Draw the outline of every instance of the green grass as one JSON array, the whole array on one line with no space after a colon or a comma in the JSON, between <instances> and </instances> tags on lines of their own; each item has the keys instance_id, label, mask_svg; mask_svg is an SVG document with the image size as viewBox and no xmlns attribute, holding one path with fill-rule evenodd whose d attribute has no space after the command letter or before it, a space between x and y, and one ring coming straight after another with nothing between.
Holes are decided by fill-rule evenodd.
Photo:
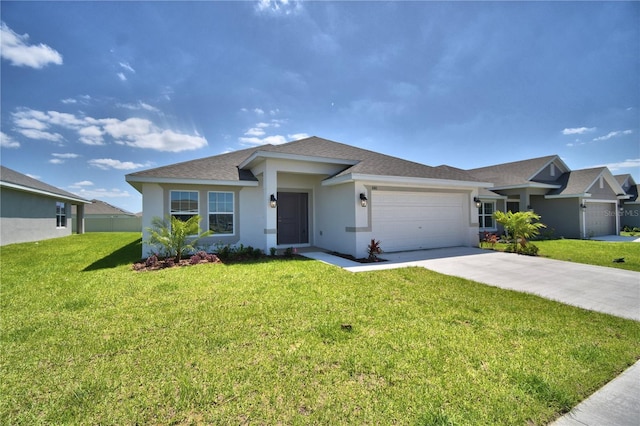
<instances>
[{"instance_id":1,"label":"green grass","mask_svg":"<svg viewBox=\"0 0 640 426\"><path fill-rule=\"evenodd\" d=\"M629 270L640 272L640 243L626 242L609 242L589 240L558 239L560 240L551 240L533 241L532 243L539 247L539 256L545 257L553 259ZM495 245L495 250L504 250L508 245L500 243ZM619 263L613 262L613 259L624 258L624 262Z\"/></svg>"},{"instance_id":2,"label":"green grass","mask_svg":"<svg viewBox=\"0 0 640 426\"><path fill-rule=\"evenodd\" d=\"M7 424L315 424L502 425L544 424L565 412L640 358L640 323L571 307L530 295L503 290L417 268L354 274L311 260L266 260L243 264L219 265L207 264L154 272L132 272L129 264L139 257L140 243L137 234L82 234L56 240L7 246L0 249L1 301L0 423Z\"/></svg>"}]
</instances>

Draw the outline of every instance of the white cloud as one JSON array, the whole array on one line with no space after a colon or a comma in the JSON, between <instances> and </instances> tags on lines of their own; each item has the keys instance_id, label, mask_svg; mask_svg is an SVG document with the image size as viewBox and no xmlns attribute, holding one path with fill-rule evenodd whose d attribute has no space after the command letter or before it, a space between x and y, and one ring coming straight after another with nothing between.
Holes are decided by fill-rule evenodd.
<instances>
[{"instance_id":1,"label":"white cloud","mask_svg":"<svg viewBox=\"0 0 640 426\"><path fill-rule=\"evenodd\" d=\"M39 130L35 129L16 129L17 132L28 138L38 140L47 140L55 142L62 142L64 139L62 135L58 133L52 133Z\"/></svg>"},{"instance_id":2,"label":"white cloud","mask_svg":"<svg viewBox=\"0 0 640 426\"><path fill-rule=\"evenodd\" d=\"M256 114L260 115L264 115L264 110L263 110L260 108L256 108L253 110Z\"/></svg>"},{"instance_id":3,"label":"white cloud","mask_svg":"<svg viewBox=\"0 0 640 426\"><path fill-rule=\"evenodd\" d=\"M71 159L79 157L79 155L78 154L70 153L52 153L53 158L49 160L49 163L54 164L64 164L67 159Z\"/></svg>"},{"instance_id":4,"label":"white cloud","mask_svg":"<svg viewBox=\"0 0 640 426\"><path fill-rule=\"evenodd\" d=\"M78 154L72 153L52 153L52 157L53 156L57 158L67 159L74 158L78 158L79 156Z\"/></svg>"},{"instance_id":5,"label":"white cloud","mask_svg":"<svg viewBox=\"0 0 640 426\"><path fill-rule=\"evenodd\" d=\"M30 177L34 179L38 179L37 180L41 179L41 176L32 174L26 173L26 176Z\"/></svg>"},{"instance_id":6,"label":"white cloud","mask_svg":"<svg viewBox=\"0 0 640 426\"><path fill-rule=\"evenodd\" d=\"M75 188L89 186L93 186L94 184L93 182L86 180L78 182L76 182L70 187Z\"/></svg>"},{"instance_id":7,"label":"white cloud","mask_svg":"<svg viewBox=\"0 0 640 426\"><path fill-rule=\"evenodd\" d=\"M122 81L127 81L127 77L123 74L125 73L120 72L118 73L117 74L118 78Z\"/></svg>"},{"instance_id":8,"label":"white cloud","mask_svg":"<svg viewBox=\"0 0 640 426\"><path fill-rule=\"evenodd\" d=\"M105 136L109 136L114 139L117 144L168 152L178 152L198 149L208 145L207 140L196 132L192 135L158 127L151 120L135 117L124 120L112 118L99 119L52 111L45 112L28 109L22 109L12 114L14 123L17 127L16 131L31 139L42 139L60 142L64 139L62 135L47 130L52 126L56 126L77 132L79 142L89 145L106 145ZM140 103L141 108L154 108L146 104Z\"/></svg>"},{"instance_id":9,"label":"white cloud","mask_svg":"<svg viewBox=\"0 0 640 426\"><path fill-rule=\"evenodd\" d=\"M592 132L596 130L596 127L586 128L588 127L580 127L578 128L566 128L562 130L562 134L565 135L583 134Z\"/></svg>"},{"instance_id":10,"label":"white cloud","mask_svg":"<svg viewBox=\"0 0 640 426\"><path fill-rule=\"evenodd\" d=\"M60 101L64 104L76 104L77 102L77 100L72 98L67 98Z\"/></svg>"},{"instance_id":11,"label":"white cloud","mask_svg":"<svg viewBox=\"0 0 640 426\"><path fill-rule=\"evenodd\" d=\"M49 64L54 64L61 65L63 62L62 55L58 52L45 44L33 45L28 44L29 34L20 35L11 30L3 21L0 25L0 56L10 61L13 66L25 66L40 69Z\"/></svg>"},{"instance_id":12,"label":"white cloud","mask_svg":"<svg viewBox=\"0 0 640 426\"><path fill-rule=\"evenodd\" d=\"M130 64L126 62L120 62L119 65L125 70L130 72L131 73L135 73L136 71L132 68Z\"/></svg>"},{"instance_id":13,"label":"white cloud","mask_svg":"<svg viewBox=\"0 0 640 426\"><path fill-rule=\"evenodd\" d=\"M0 147L5 148L18 148L20 147L20 143L16 141L10 136L4 133L5 132L0 132Z\"/></svg>"},{"instance_id":14,"label":"white cloud","mask_svg":"<svg viewBox=\"0 0 640 426\"><path fill-rule=\"evenodd\" d=\"M139 102L135 104L117 104L119 107L131 110L144 110L152 112L161 113L159 109L141 101L137 101Z\"/></svg>"},{"instance_id":15,"label":"white cloud","mask_svg":"<svg viewBox=\"0 0 640 426\"><path fill-rule=\"evenodd\" d=\"M71 185L72 192L81 197L87 199L93 199L116 198L124 198L132 196L128 191L123 191L117 188L109 189L98 188L94 189L86 189L82 188L78 189Z\"/></svg>"},{"instance_id":16,"label":"white cloud","mask_svg":"<svg viewBox=\"0 0 640 426\"><path fill-rule=\"evenodd\" d=\"M295 134L290 134L288 135L289 139L293 141L303 139L309 138L311 136L306 133L297 133Z\"/></svg>"},{"instance_id":17,"label":"white cloud","mask_svg":"<svg viewBox=\"0 0 640 426\"><path fill-rule=\"evenodd\" d=\"M593 167L607 167L612 171L616 171L622 169L627 169L631 168L640 169L640 158L636 159L627 159L623 161L614 163L602 164Z\"/></svg>"},{"instance_id":18,"label":"white cloud","mask_svg":"<svg viewBox=\"0 0 640 426\"><path fill-rule=\"evenodd\" d=\"M607 135L595 138L592 140L595 142L607 140L615 137L632 134L634 132L631 130L626 130L622 131L613 131L608 133Z\"/></svg>"},{"instance_id":19,"label":"white cloud","mask_svg":"<svg viewBox=\"0 0 640 426\"><path fill-rule=\"evenodd\" d=\"M266 133L265 132L262 127L256 127L254 128L250 128L246 133L245 131L245 136L255 136L257 137L262 136Z\"/></svg>"},{"instance_id":20,"label":"white cloud","mask_svg":"<svg viewBox=\"0 0 640 426\"><path fill-rule=\"evenodd\" d=\"M302 10L302 5L300 1L294 0L260 0L256 3L255 10L260 13L268 13L275 16L284 15L294 15L300 13Z\"/></svg>"},{"instance_id":21,"label":"white cloud","mask_svg":"<svg viewBox=\"0 0 640 426\"><path fill-rule=\"evenodd\" d=\"M92 159L88 161L89 164L95 167L105 170L113 169L122 170L132 170L148 166L148 164L135 163L126 161L127 162L121 162L123 161L112 159L104 158L102 159Z\"/></svg>"},{"instance_id":22,"label":"white cloud","mask_svg":"<svg viewBox=\"0 0 640 426\"><path fill-rule=\"evenodd\" d=\"M80 136L79 141L84 144L97 146L98 145L105 145L103 135L103 131L97 126L90 126L82 128L77 132Z\"/></svg>"}]
</instances>

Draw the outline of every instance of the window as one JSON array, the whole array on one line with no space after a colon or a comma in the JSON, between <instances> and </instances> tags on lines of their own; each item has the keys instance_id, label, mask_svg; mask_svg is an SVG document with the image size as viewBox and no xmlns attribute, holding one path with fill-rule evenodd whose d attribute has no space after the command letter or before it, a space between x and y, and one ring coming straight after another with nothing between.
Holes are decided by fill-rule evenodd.
<instances>
[{"instance_id":1,"label":"window","mask_svg":"<svg viewBox=\"0 0 640 426\"><path fill-rule=\"evenodd\" d=\"M65 203L61 202L56 202L56 227L66 227L66 208Z\"/></svg>"},{"instance_id":2,"label":"window","mask_svg":"<svg viewBox=\"0 0 640 426\"><path fill-rule=\"evenodd\" d=\"M213 231L216 234L234 234L234 192L208 192L208 198L209 230Z\"/></svg>"},{"instance_id":3,"label":"window","mask_svg":"<svg viewBox=\"0 0 640 426\"><path fill-rule=\"evenodd\" d=\"M495 229L493 214L495 210L495 202L483 202L480 208L478 209L479 213L479 224L480 228L491 229Z\"/></svg>"},{"instance_id":4,"label":"window","mask_svg":"<svg viewBox=\"0 0 640 426\"><path fill-rule=\"evenodd\" d=\"M520 201L507 201L507 211L512 211L510 212L515 213L519 212Z\"/></svg>"},{"instance_id":5,"label":"window","mask_svg":"<svg viewBox=\"0 0 640 426\"><path fill-rule=\"evenodd\" d=\"M170 191L170 215L182 221L187 221L193 216L198 214L198 191Z\"/></svg>"}]
</instances>

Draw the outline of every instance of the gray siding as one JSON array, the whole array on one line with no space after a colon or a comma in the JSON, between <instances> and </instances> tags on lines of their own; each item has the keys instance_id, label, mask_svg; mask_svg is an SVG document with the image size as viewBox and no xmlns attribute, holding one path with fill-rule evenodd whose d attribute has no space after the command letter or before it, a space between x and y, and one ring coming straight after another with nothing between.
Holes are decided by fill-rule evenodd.
<instances>
[{"instance_id":1,"label":"gray siding","mask_svg":"<svg viewBox=\"0 0 640 426\"><path fill-rule=\"evenodd\" d=\"M67 217L67 226L63 228L56 228L56 199L6 188L0 190L0 245L5 245L15 243L35 241L72 235L70 205L66 203Z\"/></svg>"},{"instance_id":2,"label":"gray siding","mask_svg":"<svg viewBox=\"0 0 640 426\"><path fill-rule=\"evenodd\" d=\"M594 199L612 200L613 201L618 200L615 192L603 177L603 188L600 188L599 183L599 179L597 179L595 183L586 191L591 194L591 198Z\"/></svg>"},{"instance_id":3,"label":"gray siding","mask_svg":"<svg viewBox=\"0 0 640 426\"><path fill-rule=\"evenodd\" d=\"M634 227L640 227L640 204L628 204L624 206L624 210L621 215L620 220L620 224L621 228L625 226Z\"/></svg>"},{"instance_id":4,"label":"gray siding","mask_svg":"<svg viewBox=\"0 0 640 426\"><path fill-rule=\"evenodd\" d=\"M555 199L545 199L544 196L531 196L531 203L535 213L541 216L541 221L548 227L541 232L547 232L553 229L553 236L557 237L574 238L581 238L580 225L580 204L578 198Z\"/></svg>"}]
</instances>

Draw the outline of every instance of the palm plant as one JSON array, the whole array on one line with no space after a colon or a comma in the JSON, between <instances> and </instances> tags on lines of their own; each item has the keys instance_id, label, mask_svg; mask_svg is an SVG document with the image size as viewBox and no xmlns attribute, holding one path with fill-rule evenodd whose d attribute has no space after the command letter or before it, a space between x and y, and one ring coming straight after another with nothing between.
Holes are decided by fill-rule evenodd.
<instances>
[{"instance_id":1,"label":"palm plant","mask_svg":"<svg viewBox=\"0 0 640 426\"><path fill-rule=\"evenodd\" d=\"M164 219L159 217L153 217L151 227L146 228L149 233L148 243L157 247L168 256L173 256L178 263L184 254L190 252L195 251L197 242L202 238L214 234L209 230L200 233L199 223L201 219L199 215L195 215L185 221L183 221L173 216L166 216Z\"/></svg>"},{"instance_id":2,"label":"palm plant","mask_svg":"<svg viewBox=\"0 0 640 426\"><path fill-rule=\"evenodd\" d=\"M520 252L519 247L525 249L529 239L539 235L540 229L547 227L543 223L539 222L541 216L533 212L528 211L512 213L511 211L505 213L501 211L496 211L493 215L497 223L500 223L504 227L508 237L513 239L513 248L515 252Z\"/></svg>"}]
</instances>

